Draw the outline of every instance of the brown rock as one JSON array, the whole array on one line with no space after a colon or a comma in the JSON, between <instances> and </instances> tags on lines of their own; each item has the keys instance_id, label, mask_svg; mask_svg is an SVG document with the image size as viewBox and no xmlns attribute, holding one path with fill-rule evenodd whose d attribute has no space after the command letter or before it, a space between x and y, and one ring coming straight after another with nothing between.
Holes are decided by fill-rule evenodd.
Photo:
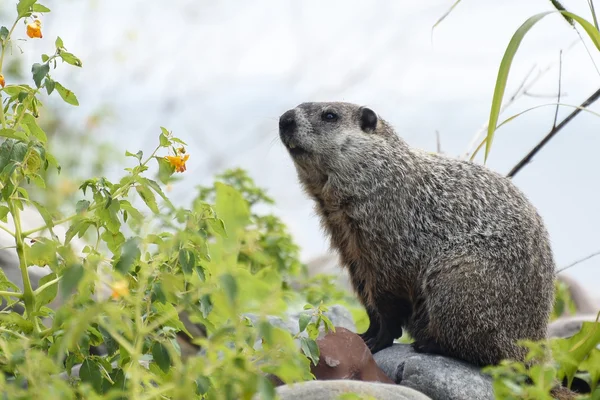
<instances>
[{"instance_id":1,"label":"brown rock","mask_svg":"<svg viewBox=\"0 0 600 400\"><path fill-rule=\"evenodd\" d=\"M311 364L311 371L315 376L317 380L336 380L343 379L374 382L396 383L389 378L385 374L377 365L370 351L361 338L355 333L341 327L336 327L336 331L327 334L321 338L316 340L320 350L320 357L318 365Z\"/></svg>"}]
</instances>

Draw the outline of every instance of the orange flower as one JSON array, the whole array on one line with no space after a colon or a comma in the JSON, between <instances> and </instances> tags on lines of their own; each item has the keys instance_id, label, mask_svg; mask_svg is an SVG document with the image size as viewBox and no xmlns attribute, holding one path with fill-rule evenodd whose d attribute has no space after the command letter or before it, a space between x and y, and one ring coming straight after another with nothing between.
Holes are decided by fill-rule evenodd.
<instances>
[{"instance_id":1,"label":"orange flower","mask_svg":"<svg viewBox=\"0 0 600 400\"><path fill-rule=\"evenodd\" d=\"M3 75L1 73L0 75L0 87L1 85L4 89L5 85L5 80Z\"/></svg>"},{"instance_id":2,"label":"orange flower","mask_svg":"<svg viewBox=\"0 0 600 400\"><path fill-rule=\"evenodd\" d=\"M119 297L123 297L128 295L129 294L128 283L126 280L116 281L112 286L112 293L111 295L113 299L118 299Z\"/></svg>"},{"instance_id":3,"label":"orange flower","mask_svg":"<svg viewBox=\"0 0 600 400\"><path fill-rule=\"evenodd\" d=\"M165 156L165 157L170 164L174 167L177 172L183 172L187 169L185 164L186 162L189 158L189 154L184 155L186 156L177 155L173 156Z\"/></svg>"},{"instance_id":4,"label":"orange flower","mask_svg":"<svg viewBox=\"0 0 600 400\"><path fill-rule=\"evenodd\" d=\"M27 35L31 38L42 38L41 25L41 21L36 19L35 20L27 25Z\"/></svg>"}]
</instances>

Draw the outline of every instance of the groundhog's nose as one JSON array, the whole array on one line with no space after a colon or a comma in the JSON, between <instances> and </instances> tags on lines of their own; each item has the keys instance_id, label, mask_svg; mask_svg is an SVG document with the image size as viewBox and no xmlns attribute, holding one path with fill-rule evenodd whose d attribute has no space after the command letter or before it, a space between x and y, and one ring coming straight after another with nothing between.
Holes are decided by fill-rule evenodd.
<instances>
[{"instance_id":1,"label":"groundhog's nose","mask_svg":"<svg viewBox=\"0 0 600 400\"><path fill-rule=\"evenodd\" d=\"M295 112L293 109L287 111L283 114L281 116L279 120L279 129L281 134L289 134L293 132L296 127Z\"/></svg>"}]
</instances>

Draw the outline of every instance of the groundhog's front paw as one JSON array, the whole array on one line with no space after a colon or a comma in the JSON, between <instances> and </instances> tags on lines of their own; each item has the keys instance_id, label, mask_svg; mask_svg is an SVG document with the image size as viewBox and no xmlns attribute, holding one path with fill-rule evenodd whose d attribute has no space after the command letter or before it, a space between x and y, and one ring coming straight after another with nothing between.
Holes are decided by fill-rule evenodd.
<instances>
[{"instance_id":1,"label":"groundhog's front paw","mask_svg":"<svg viewBox=\"0 0 600 400\"><path fill-rule=\"evenodd\" d=\"M369 340L365 342L367 346L370 350L372 354L374 354L381 350L391 346L393 344L394 338L392 334L386 331L381 330L376 337Z\"/></svg>"},{"instance_id":2,"label":"groundhog's front paw","mask_svg":"<svg viewBox=\"0 0 600 400\"><path fill-rule=\"evenodd\" d=\"M413 341L412 346L415 352L421 353L436 354L443 355L444 353L442 348L435 341L431 340L422 340L420 341L418 340L414 342Z\"/></svg>"}]
</instances>

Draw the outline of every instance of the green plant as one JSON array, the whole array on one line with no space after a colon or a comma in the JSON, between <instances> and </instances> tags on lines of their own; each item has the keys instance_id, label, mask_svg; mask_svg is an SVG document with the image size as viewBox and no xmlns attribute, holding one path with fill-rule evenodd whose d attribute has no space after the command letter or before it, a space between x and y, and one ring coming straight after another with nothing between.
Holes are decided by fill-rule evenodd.
<instances>
[{"instance_id":1,"label":"green plant","mask_svg":"<svg viewBox=\"0 0 600 400\"><path fill-rule=\"evenodd\" d=\"M267 323L266 315L284 316L287 308L318 299L307 290L299 293L292 289L292 283L314 288L298 258L298 249L278 217L255 213L254 206L273 202L242 170L226 171L210 188L200 188L190 208L173 206L163 188L185 170L186 144L163 127L157 136L158 144L151 154L125 152L131 164L117 183L102 177L87 179L80 185L75 209L63 216L56 206L50 211L39 198L51 174L61 172L61 165L49 150L47 136L37 121L43 110L41 95L57 93L67 104L78 105L76 95L51 77L50 72L60 61L81 68L82 62L57 37L52 56L46 55L31 68L34 85L8 83L1 89L0 172L0 229L13 236L25 289L21 290L0 273L0 295L7 303L0 316L0 390L5 398L23 399L38 396L46 398L133 399L167 398L250 399L256 392L273 399L274 389L269 376L274 375L285 383L311 379L310 362L319 359L315 339L320 325L331 330L331 322L325 317L326 305L305 305L298 336ZM2 50L0 66L11 47L20 21L43 30L41 25L30 21L36 13L51 12L35 0L20 0L17 5L18 16L11 28L0 27ZM22 227L20 213L34 209L41 214L46 224L29 230ZM176 335L187 335L200 349L199 353L183 359ZM52 270L34 289L27 270L31 265L47 266ZM179 318L182 313L205 329L207 335L193 338ZM81 253L75 252L70 243L77 238L91 239ZM54 232L57 225L67 226L64 239ZM158 167L157 181L148 176L153 164ZM73 365L80 365L78 378L70 375ZM90 349L102 346L107 354L94 353ZM248 317L249 312L259 316L254 325ZM59 300L60 307L50 308L49 303ZM33 32L30 37L39 38L42 32ZM56 378L61 372L71 379Z\"/></svg>"}]
</instances>

